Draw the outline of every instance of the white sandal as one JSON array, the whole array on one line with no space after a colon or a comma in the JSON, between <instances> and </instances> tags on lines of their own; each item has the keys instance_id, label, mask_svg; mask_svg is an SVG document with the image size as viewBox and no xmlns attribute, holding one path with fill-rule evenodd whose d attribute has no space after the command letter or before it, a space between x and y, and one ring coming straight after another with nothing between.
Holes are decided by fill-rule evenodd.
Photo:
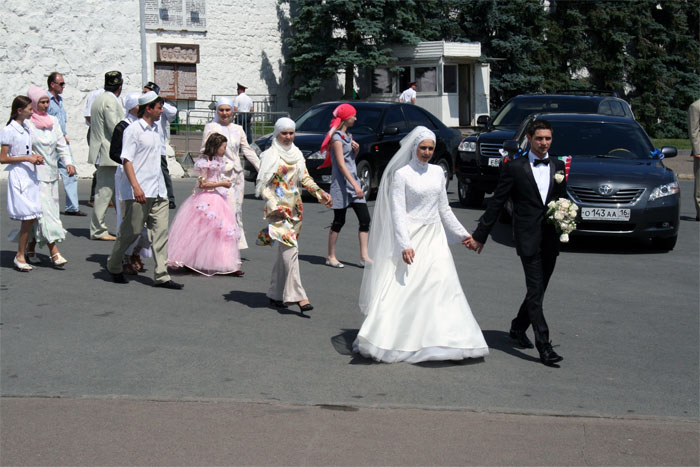
<instances>
[{"instance_id":1,"label":"white sandal","mask_svg":"<svg viewBox=\"0 0 700 467\"><path fill-rule=\"evenodd\" d=\"M17 258L16 255L14 259L14 264L17 269L22 272L27 272L32 270L34 268L28 264L24 262L20 262Z\"/></svg>"},{"instance_id":2,"label":"white sandal","mask_svg":"<svg viewBox=\"0 0 700 467\"><path fill-rule=\"evenodd\" d=\"M53 263L54 267L58 268L62 268L68 261L59 253L50 256Z\"/></svg>"}]
</instances>

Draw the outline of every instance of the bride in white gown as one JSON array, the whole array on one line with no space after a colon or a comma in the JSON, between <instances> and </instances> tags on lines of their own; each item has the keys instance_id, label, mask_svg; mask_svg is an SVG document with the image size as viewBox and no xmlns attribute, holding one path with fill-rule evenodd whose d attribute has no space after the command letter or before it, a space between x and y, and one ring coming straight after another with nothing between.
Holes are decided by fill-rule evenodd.
<instances>
[{"instance_id":1,"label":"bride in white gown","mask_svg":"<svg viewBox=\"0 0 700 467\"><path fill-rule=\"evenodd\" d=\"M369 256L373 261L366 264L360 294L360 307L366 318L353 345L354 351L378 361L387 362L405 361L411 363L433 360L458 360L482 357L489 353L484 337L472 314L460 283L448 243L466 242L470 235L453 214L448 202L443 171L439 166L428 164L434 152L436 138L433 132L424 127L417 127L401 141L401 148L393 157L383 174L375 207L369 242Z\"/></svg>"}]
</instances>

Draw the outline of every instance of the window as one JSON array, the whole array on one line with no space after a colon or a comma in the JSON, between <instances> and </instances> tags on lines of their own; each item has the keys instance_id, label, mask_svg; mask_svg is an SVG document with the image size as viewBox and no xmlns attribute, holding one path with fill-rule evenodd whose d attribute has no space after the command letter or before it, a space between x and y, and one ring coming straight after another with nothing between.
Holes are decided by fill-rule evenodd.
<instances>
[{"instance_id":1,"label":"window","mask_svg":"<svg viewBox=\"0 0 700 467\"><path fill-rule=\"evenodd\" d=\"M410 67L402 67L398 74L399 82L399 86L398 91L399 93L403 91L408 88L411 81L411 71Z\"/></svg>"},{"instance_id":2,"label":"window","mask_svg":"<svg viewBox=\"0 0 700 467\"><path fill-rule=\"evenodd\" d=\"M384 120L384 128L391 127L397 127L400 133L406 132L406 124L403 113L400 106L392 106L386 113Z\"/></svg>"},{"instance_id":3,"label":"window","mask_svg":"<svg viewBox=\"0 0 700 467\"><path fill-rule=\"evenodd\" d=\"M417 83L417 92L437 92L437 67L415 67L415 80Z\"/></svg>"},{"instance_id":4,"label":"window","mask_svg":"<svg viewBox=\"0 0 700 467\"><path fill-rule=\"evenodd\" d=\"M372 94L387 94L392 93L392 77L388 69L384 68L379 68L374 70L373 74L372 89Z\"/></svg>"},{"instance_id":5,"label":"window","mask_svg":"<svg viewBox=\"0 0 700 467\"><path fill-rule=\"evenodd\" d=\"M436 128L432 121L428 119L427 115L415 106L405 106L404 111L408 124L408 128L411 129L421 125L429 129L436 129Z\"/></svg>"},{"instance_id":6,"label":"window","mask_svg":"<svg viewBox=\"0 0 700 467\"><path fill-rule=\"evenodd\" d=\"M443 70L443 93L457 93L457 65L444 65Z\"/></svg>"}]
</instances>

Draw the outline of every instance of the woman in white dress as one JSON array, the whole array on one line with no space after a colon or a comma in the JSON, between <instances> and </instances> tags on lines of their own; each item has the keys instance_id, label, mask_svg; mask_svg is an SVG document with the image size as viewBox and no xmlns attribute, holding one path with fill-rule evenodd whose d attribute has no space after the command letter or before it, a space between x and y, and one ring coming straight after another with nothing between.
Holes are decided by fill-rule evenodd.
<instances>
[{"instance_id":1,"label":"woman in white dress","mask_svg":"<svg viewBox=\"0 0 700 467\"><path fill-rule=\"evenodd\" d=\"M35 248L38 242L39 247L48 246L52 263L57 268L63 268L67 261L61 254L56 243L64 241L66 232L60 218L58 161L60 157L70 177L75 176L75 169L70 151L57 118L48 114L49 102L49 96L47 92L39 87L34 86L29 89L27 95L32 101L33 113L28 123L32 136L32 148L34 153L41 155L44 159L44 164L37 166L37 176L39 181L41 205L43 213L42 217L34 226L33 232L27 248L26 256L29 263L36 264L41 263L35 252Z\"/></svg>"},{"instance_id":2,"label":"woman in white dress","mask_svg":"<svg viewBox=\"0 0 700 467\"><path fill-rule=\"evenodd\" d=\"M463 293L448 243L466 242L470 235L453 214L448 203L443 172L439 167L428 163L433 155L436 139L434 133L424 127L417 127L401 141L401 147L392 159L383 174L373 216L375 220L370 232L369 255L374 261L366 264L360 294L360 307L366 318L353 345L354 351L378 361L389 362L405 361L411 363L433 360L457 360L483 357L489 353L487 344Z\"/></svg>"},{"instance_id":3,"label":"woman in white dress","mask_svg":"<svg viewBox=\"0 0 700 467\"><path fill-rule=\"evenodd\" d=\"M240 232L240 236L238 244L239 251L248 247L242 224L242 207L244 196L245 180L239 152L259 171L260 159L250 146L243 128L233 122L233 102L228 98L223 97L216 102L216 114L213 121L205 125L201 148L204 152L206 141L212 133L218 133L224 135L228 141L225 156L225 167L221 175L233 183L229 189L228 199L235 211ZM238 271L233 275L242 275L243 271Z\"/></svg>"},{"instance_id":4,"label":"woman in white dress","mask_svg":"<svg viewBox=\"0 0 700 467\"><path fill-rule=\"evenodd\" d=\"M37 178L36 167L43 164L43 156L31 153L32 145L32 139L30 130L26 122L31 116L33 112L31 99L25 96L17 96L12 102L10 119L6 127L0 131L0 163L8 164L7 202L10 219L22 221L18 235L13 231L10 235L11 240L18 239L18 248L13 262L18 271L27 272L33 268L25 260L26 247L34 221L42 217L39 183Z\"/></svg>"}]
</instances>

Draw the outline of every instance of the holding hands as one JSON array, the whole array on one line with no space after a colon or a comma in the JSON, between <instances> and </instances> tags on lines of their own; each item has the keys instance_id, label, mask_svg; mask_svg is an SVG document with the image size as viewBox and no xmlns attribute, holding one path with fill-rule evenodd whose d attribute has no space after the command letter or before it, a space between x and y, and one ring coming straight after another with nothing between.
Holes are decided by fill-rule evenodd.
<instances>
[{"instance_id":1,"label":"holding hands","mask_svg":"<svg viewBox=\"0 0 700 467\"><path fill-rule=\"evenodd\" d=\"M465 247L480 254L483 248L484 244L477 241L471 236L470 236L465 239L462 242Z\"/></svg>"},{"instance_id":2,"label":"holding hands","mask_svg":"<svg viewBox=\"0 0 700 467\"><path fill-rule=\"evenodd\" d=\"M28 156L28 161L33 164L36 165L41 165L44 163L44 159L42 155L34 154L30 155L32 156Z\"/></svg>"},{"instance_id":3,"label":"holding hands","mask_svg":"<svg viewBox=\"0 0 700 467\"><path fill-rule=\"evenodd\" d=\"M332 201L331 195L330 194L326 192L322 192L322 199L321 201L326 207L331 208L333 204Z\"/></svg>"}]
</instances>

